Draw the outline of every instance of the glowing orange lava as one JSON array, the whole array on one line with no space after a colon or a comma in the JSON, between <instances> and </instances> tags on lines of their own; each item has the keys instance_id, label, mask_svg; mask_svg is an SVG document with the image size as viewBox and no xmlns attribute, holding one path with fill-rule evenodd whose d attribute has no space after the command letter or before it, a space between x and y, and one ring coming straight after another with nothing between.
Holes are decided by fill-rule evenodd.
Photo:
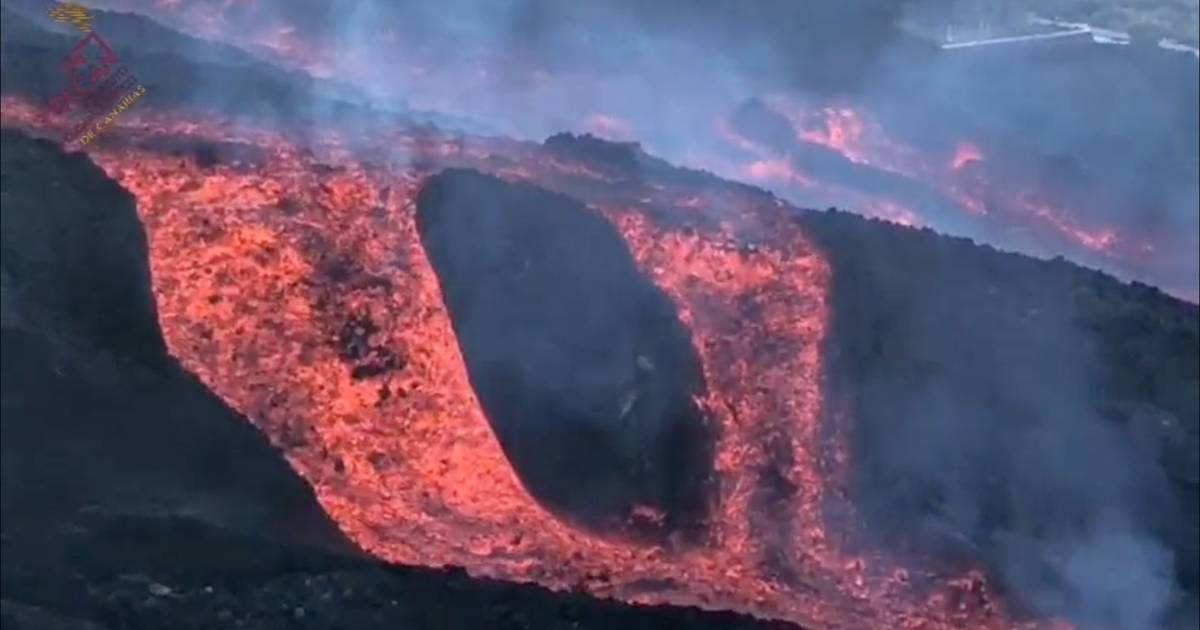
<instances>
[{"instance_id":1,"label":"glowing orange lava","mask_svg":"<svg viewBox=\"0 0 1200 630\"><path fill-rule=\"evenodd\" d=\"M842 533L826 527L826 509L846 503L840 481L846 449L823 430L821 350L827 327L830 269L778 200L743 186L712 186L699 191L679 182L635 181L601 163L568 157L545 146L400 127L352 150L335 132L304 147L270 131L237 128L224 121L187 120L146 107L125 117L88 155L134 196L149 236L157 310L171 351L219 395L260 427L315 489L321 504L355 542L379 557L408 564L464 566L473 574L584 590L633 602L669 602L739 610L821 628L1016 628L978 572L946 577L916 566L901 567L884 555L847 555ZM707 541L698 546L641 544L583 533L556 520L527 494L506 461L470 387L438 285L415 230L413 201L424 177L446 166L467 166L574 195L617 226L642 270L674 299L702 361L709 392L698 403L722 428L716 463L721 491ZM259 159L200 166L193 158L156 153L148 142L165 138L246 143L263 151ZM338 341L349 327L375 352L392 356L394 369L363 376ZM57 122L23 101L3 100L3 124L53 130ZM788 481L795 492L775 499L764 517L759 487L764 466Z\"/></svg>"},{"instance_id":2,"label":"glowing orange lava","mask_svg":"<svg viewBox=\"0 0 1200 630\"><path fill-rule=\"evenodd\" d=\"M955 153L950 162L950 168L953 170L959 170L965 165L971 162L978 162L984 159L983 153L977 146L972 143L966 142L961 142L956 147Z\"/></svg>"},{"instance_id":3,"label":"glowing orange lava","mask_svg":"<svg viewBox=\"0 0 1200 630\"><path fill-rule=\"evenodd\" d=\"M838 151L854 162L867 163L867 158L862 146L862 139L864 128L863 123L855 111L847 108L824 108L821 118L824 125L820 128L810 128L802 122L797 131L797 137L804 141L824 145Z\"/></svg>"},{"instance_id":4,"label":"glowing orange lava","mask_svg":"<svg viewBox=\"0 0 1200 630\"><path fill-rule=\"evenodd\" d=\"M1086 229L1081 226L1067 214L1046 203L1038 201L1031 195L1024 195L1019 197L1022 208L1032 216L1047 224L1052 225L1057 230L1086 248L1094 251L1103 252L1111 251L1118 243L1118 237L1116 231L1111 228Z\"/></svg>"},{"instance_id":5,"label":"glowing orange lava","mask_svg":"<svg viewBox=\"0 0 1200 630\"><path fill-rule=\"evenodd\" d=\"M958 142L952 155L941 168L917 151L892 140L870 116L848 107L809 109L783 97L767 99L772 110L782 115L792 123L799 141L821 145L837 152L850 161L930 184L968 214L1006 221L1000 227L1005 231L1030 233L1041 240L1049 235L1076 248L1129 262L1143 259L1153 248L1123 236L1111 226L1085 227L1069 208L1051 203L1032 193L1012 194L1010 182L992 182L983 168L985 156L980 146L968 141ZM737 133L723 123L718 123L718 132L725 141L759 158L742 167L743 175L753 180L826 190L830 199L856 198L855 210L867 215L906 225L923 225L919 211L891 198L858 194L848 186L815 185L813 177L797 171L794 165ZM1049 249L1058 252L1058 243L1053 243Z\"/></svg>"}]
</instances>

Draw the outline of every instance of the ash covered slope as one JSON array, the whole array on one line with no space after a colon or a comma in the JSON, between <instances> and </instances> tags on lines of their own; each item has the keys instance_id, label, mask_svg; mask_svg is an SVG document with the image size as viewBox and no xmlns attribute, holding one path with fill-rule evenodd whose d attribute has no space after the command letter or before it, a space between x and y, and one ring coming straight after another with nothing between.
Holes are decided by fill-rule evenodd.
<instances>
[{"instance_id":1,"label":"ash covered slope","mask_svg":"<svg viewBox=\"0 0 1200 630\"><path fill-rule=\"evenodd\" d=\"M356 556L322 512L310 490L248 421L237 416L165 354L150 294L145 239L130 197L81 154L64 154L57 146L6 129L1 137L0 196L3 201L2 457L2 554L0 616L5 628L195 628L228 627L371 628L383 627L478 628L758 628L781 627L731 615L672 608L638 608L525 586L473 580L460 572L390 568Z\"/></svg>"},{"instance_id":2,"label":"ash covered slope","mask_svg":"<svg viewBox=\"0 0 1200 630\"><path fill-rule=\"evenodd\" d=\"M824 250L833 269L831 327L827 364L831 404L850 414L854 496L890 548L912 547L979 558L1028 605L1067 613L1086 627L1157 628L1163 614L1195 627L1200 551L1200 309L1144 285L1132 285L1058 259L1048 262L1000 252L974 243L831 211L800 215L807 234Z\"/></svg>"}]
</instances>

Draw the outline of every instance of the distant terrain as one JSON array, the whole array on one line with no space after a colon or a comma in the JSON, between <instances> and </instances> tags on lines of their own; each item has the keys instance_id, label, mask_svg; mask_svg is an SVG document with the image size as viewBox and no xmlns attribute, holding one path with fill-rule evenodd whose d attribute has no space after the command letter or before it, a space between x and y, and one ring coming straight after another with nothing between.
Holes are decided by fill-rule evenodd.
<instances>
[{"instance_id":1,"label":"distant terrain","mask_svg":"<svg viewBox=\"0 0 1200 630\"><path fill-rule=\"evenodd\" d=\"M1200 0L949 0L917 0L910 5L910 21L930 26L929 21L940 22L946 21L964 26L990 23L996 32L1012 24L1021 22L1027 14L1033 13L1043 17L1075 22L1084 22L1096 27L1130 33L1136 38L1155 39L1170 38L1191 46L1200 45Z\"/></svg>"}]
</instances>

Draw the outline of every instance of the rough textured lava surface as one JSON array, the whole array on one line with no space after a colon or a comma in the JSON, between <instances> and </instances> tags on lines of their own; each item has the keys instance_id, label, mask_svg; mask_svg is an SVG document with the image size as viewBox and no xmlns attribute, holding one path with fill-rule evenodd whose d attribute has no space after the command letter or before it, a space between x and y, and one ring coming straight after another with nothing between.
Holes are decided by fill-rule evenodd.
<instances>
[{"instance_id":1,"label":"rough textured lava surface","mask_svg":"<svg viewBox=\"0 0 1200 630\"><path fill-rule=\"evenodd\" d=\"M233 411L168 356L155 320L145 239L132 198L82 154L65 154L58 145L6 129L0 133L0 194L3 198L2 335L2 509L0 513L0 623L4 628L38 630L269 628L369 630L385 627L457 630L463 628L657 629L661 628L779 630L791 626L691 608L636 606L507 582L472 579L461 570L387 566L354 550L323 511L310 488L248 420Z\"/></svg>"},{"instance_id":2,"label":"rough textured lava surface","mask_svg":"<svg viewBox=\"0 0 1200 630\"><path fill-rule=\"evenodd\" d=\"M561 133L538 143L449 131L402 115L319 98L312 84L221 48L161 36L165 51L115 39L152 94L73 160L90 161L131 196L146 236L154 305L166 347L178 363L270 440L348 540L375 558L406 565L462 567L474 577L523 582L641 604L696 605L825 629L1049 628L1128 614L1086 578L1114 546L1153 584L1163 609L1194 606L1197 466L1197 307L1060 261L1035 261L918 230L792 207L761 189L673 166L631 144ZM46 109L43 78L5 65L1 121L32 135L59 135L69 122ZM5 17L5 56L52 68L62 39ZM179 82L183 63L227 86L247 86L241 104Z\"/></svg>"}]
</instances>

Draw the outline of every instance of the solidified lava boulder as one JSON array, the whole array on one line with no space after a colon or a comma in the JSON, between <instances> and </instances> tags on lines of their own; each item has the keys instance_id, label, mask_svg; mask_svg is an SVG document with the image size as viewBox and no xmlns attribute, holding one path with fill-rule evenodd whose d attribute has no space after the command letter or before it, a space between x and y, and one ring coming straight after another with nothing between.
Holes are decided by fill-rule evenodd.
<instances>
[{"instance_id":1,"label":"solidified lava boulder","mask_svg":"<svg viewBox=\"0 0 1200 630\"><path fill-rule=\"evenodd\" d=\"M49 142L32 142L14 130L2 130L0 140L6 148L1 176L5 190L0 218L0 247L3 253L4 320L35 322L44 329L54 328L100 344L107 350L118 347L144 361L166 358L166 347L160 332L151 288L146 236L133 208L131 196L93 167L87 157L80 153L62 156L58 148ZM84 174L67 185L61 173L47 173L45 163L53 158ZM20 196L21 190L37 190L27 196Z\"/></svg>"},{"instance_id":2,"label":"solidified lava boulder","mask_svg":"<svg viewBox=\"0 0 1200 630\"><path fill-rule=\"evenodd\" d=\"M81 514L185 514L253 535L344 550L353 549L320 508L311 490L288 466L282 456L249 421L235 413L169 356L158 324L151 284L147 243L132 197L82 153L64 153L58 145L7 129L0 132L0 211L3 221L0 297L0 410L0 453L3 459L0 523L5 535L28 542L14 545L15 553L43 554L48 546L27 541L48 528L70 531L70 523Z\"/></svg>"},{"instance_id":3,"label":"solidified lava boulder","mask_svg":"<svg viewBox=\"0 0 1200 630\"><path fill-rule=\"evenodd\" d=\"M711 482L713 436L692 397L704 388L698 357L669 299L639 271L620 234L606 220L577 201L527 185L513 184L473 171L450 170L429 179L418 199L417 221L424 246L438 277L472 384L504 450L526 487L544 504L574 522L602 530L633 522L635 531L643 533L695 528L702 522Z\"/></svg>"}]
</instances>

